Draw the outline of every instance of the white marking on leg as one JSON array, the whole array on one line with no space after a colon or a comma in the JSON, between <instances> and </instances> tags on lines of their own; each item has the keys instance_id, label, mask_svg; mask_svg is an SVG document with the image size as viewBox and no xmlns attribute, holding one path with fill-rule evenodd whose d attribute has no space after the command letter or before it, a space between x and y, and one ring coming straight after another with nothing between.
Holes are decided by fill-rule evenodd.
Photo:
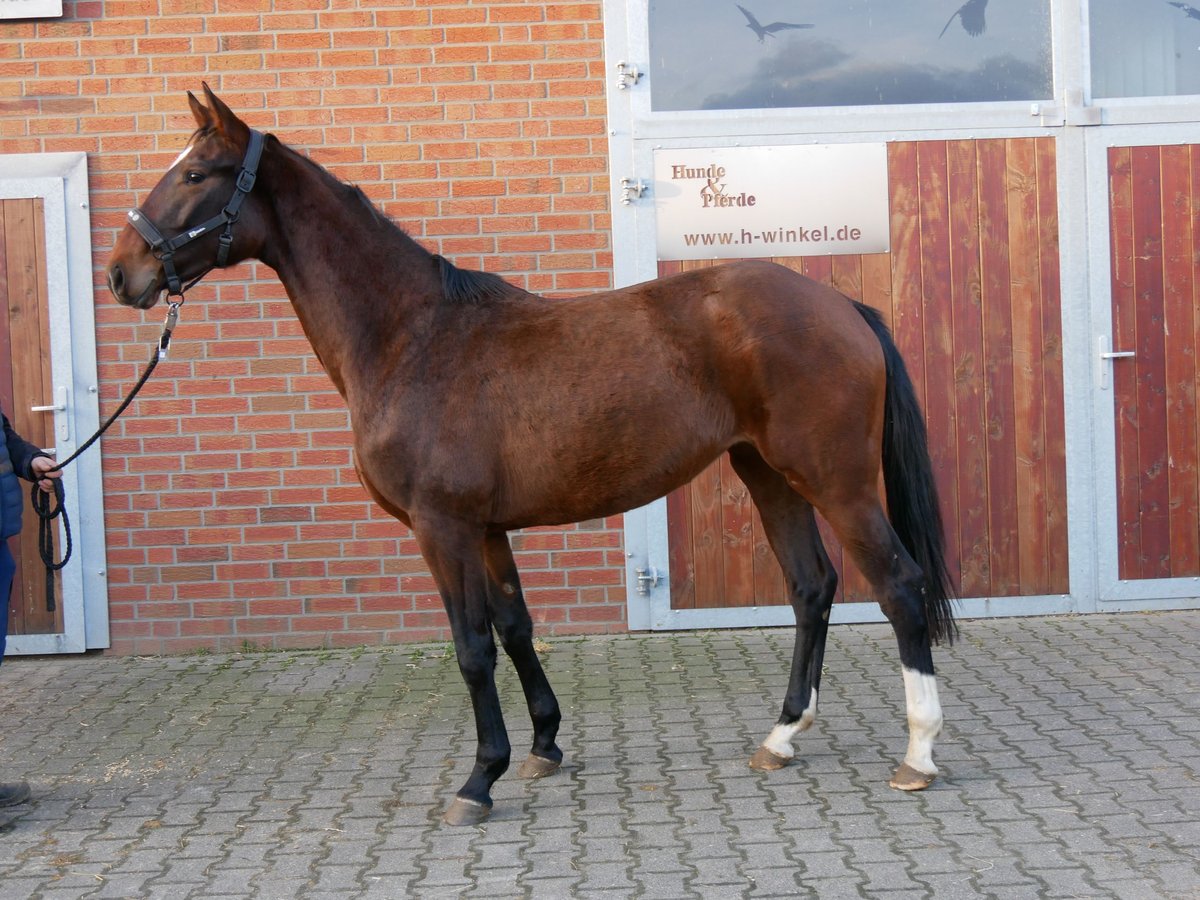
<instances>
[{"instance_id":1,"label":"white marking on leg","mask_svg":"<svg viewBox=\"0 0 1200 900\"><path fill-rule=\"evenodd\" d=\"M909 734L908 750L904 762L910 767L925 774L936 775L938 770L932 759L933 744L941 729L943 721L936 680L933 675L920 673L905 667L902 671L905 688Z\"/></svg>"},{"instance_id":2,"label":"white marking on leg","mask_svg":"<svg viewBox=\"0 0 1200 900\"><path fill-rule=\"evenodd\" d=\"M773 753L782 758L789 759L794 757L795 751L791 743L794 737L801 732L807 730L815 720L817 708L817 692L814 688L811 693L810 702L797 721L790 724L776 724L762 745Z\"/></svg>"}]
</instances>

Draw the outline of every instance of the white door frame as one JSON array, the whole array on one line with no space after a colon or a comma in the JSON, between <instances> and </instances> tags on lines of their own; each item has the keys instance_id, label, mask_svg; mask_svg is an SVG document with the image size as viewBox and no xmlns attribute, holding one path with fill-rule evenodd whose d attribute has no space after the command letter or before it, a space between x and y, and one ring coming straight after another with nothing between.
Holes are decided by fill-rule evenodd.
<instances>
[{"instance_id":1,"label":"white door frame","mask_svg":"<svg viewBox=\"0 0 1200 900\"><path fill-rule=\"evenodd\" d=\"M1097 596L1101 607L1107 611L1200 608L1200 577L1122 580L1119 574L1115 398L1112 388L1111 367L1121 364L1120 360L1102 360L1098 340L1105 337L1111 350L1124 349L1113 347L1109 192L1107 151L1111 147L1200 144L1200 120L1187 123L1107 126L1088 130L1085 155L1089 218L1089 255L1092 261L1087 292L1092 301L1091 372L1092 419L1094 423L1094 484L1097 530Z\"/></svg>"},{"instance_id":2,"label":"white door frame","mask_svg":"<svg viewBox=\"0 0 1200 900\"><path fill-rule=\"evenodd\" d=\"M1081 612L1094 609L1093 534L1091 442L1087 414L1091 373L1085 349L1090 346L1079 330L1080 316L1088 316L1086 291L1068 289L1073 276L1080 285L1087 270L1086 255L1067 249L1086 245L1087 216L1068 208L1060 185L1060 232L1067 467L1069 571L1070 593L1009 597L975 597L962 599L955 608L962 617L999 617ZM666 500L662 499L626 514L627 617L631 630L664 630L737 627L775 627L795 624L791 607L784 605L687 610L671 609L669 550ZM614 160L613 179L618 186L614 201L614 256L621 257L624 245L636 240L642 245L628 250L636 265L636 275L618 284L651 279L657 274L653 204L647 192L642 201L623 204L619 186L621 175ZM632 170L643 174L653 172L653 151L660 148L735 146L746 141L745 137L711 136L696 138L666 138L631 141ZM819 136L822 144L931 139L957 140L980 136L975 129L942 129L933 134L923 131L867 132ZM835 624L886 621L879 607L873 603L835 604L830 621ZM1070 156L1065 144L1083 145L1082 129L1063 126L1055 132L1057 152ZM1046 136L1044 127L996 129L988 138ZM767 140L773 146L812 142L813 135L774 135Z\"/></svg>"},{"instance_id":3,"label":"white door frame","mask_svg":"<svg viewBox=\"0 0 1200 900\"><path fill-rule=\"evenodd\" d=\"M62 460L98 428L99 414L92 276L91 241L86 154L74 153L0 155L0 199L39 198L43 200L53 398L17 398L17 402L39 405L61 404L64 408L54 412L55 453ZM110 645L100 446L96 445L64 471L65 504L72 528L73 556L62 572L61 604L64 625L62 633L8 636L7 654L75 653Z\"/></svg>"}]
</instances>

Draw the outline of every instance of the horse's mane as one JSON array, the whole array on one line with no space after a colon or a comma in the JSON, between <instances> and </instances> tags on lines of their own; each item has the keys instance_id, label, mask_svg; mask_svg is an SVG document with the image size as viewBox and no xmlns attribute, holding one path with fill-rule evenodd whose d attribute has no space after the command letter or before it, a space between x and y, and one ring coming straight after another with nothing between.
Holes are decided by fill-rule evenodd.
<instances>
[{"instance_id":1,"label":"horse's mane","mask_svg":"<svg viewBox=\"0 0 1200 900\"><path fill-rule=\"evenodd\" d=\"M496 274L480 271L459 268L443 256L435 254L432 258L439 265L442 289L446 299L454 303L470 304L502 299L517 294L520 290Z\"/></svg>"},{"instance_id":2,"label":"horse's mane","mask_svg":"<svg viewBox=\"0 0 1200 900\"><path fill-rule=\"evenodd\" d=\"M520 289L492 273L459 268L443 256L429 253L400 226L376 206L359 186L342 181L322 166L305 155L292 150L297 157L319 174L348 202L355 201L362 203L370 212L379 226L392 232L405 242L410 243L431 258L438 266L441 288L446 299L452 303L461 304L484 303L521 293Z\"/></svg>"}]
</instances>

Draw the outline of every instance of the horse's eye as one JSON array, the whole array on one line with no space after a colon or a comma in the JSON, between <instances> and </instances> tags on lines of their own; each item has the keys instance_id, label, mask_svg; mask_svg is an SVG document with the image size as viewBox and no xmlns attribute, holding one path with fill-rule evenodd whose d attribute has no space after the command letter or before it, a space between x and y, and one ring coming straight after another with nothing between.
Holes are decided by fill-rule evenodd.
<instances>
[{"instance_id":1,"label":"horse's eye","mask_svg":"<svg viewBox=\"0 0 1200 900\"><path fill-rule=\"evenodd\" d=\"M204 173L194 170L186 172L185 179L189 184L198 184L205 179Z\"/></svg>"}]
</instances>

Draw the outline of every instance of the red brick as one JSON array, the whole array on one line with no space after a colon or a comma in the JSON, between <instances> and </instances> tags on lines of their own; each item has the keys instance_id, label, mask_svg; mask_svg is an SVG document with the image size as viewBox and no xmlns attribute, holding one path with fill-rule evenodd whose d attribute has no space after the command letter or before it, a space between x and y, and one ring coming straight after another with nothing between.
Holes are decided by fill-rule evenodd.
<instances>
[{"instance_id":1,"label":"red brick","mask_svg":"<svg viewBox=\"0 0 1200 900\"><path fill-rule=\"evenodd\" d=\"M435 249L534 289L569 293L612 286L600 4L446 0L430 6L330 9L320 0L294 0L266 14L255 0L181 0L161 0L161 16L147 13L154 0L119 0L84 17L76 3L76 20L17 32L21 55L0 44L0 61L45 60L44 69L19 76L41 100L24 112L0 99L0 150L13 153L82 148L90 158L94 258L104 259L129 206L141 201L182 146L193 125L182 90L196 88L203 73L232 106L352 182ZM212 274L190 294L184 333L146 391L142 418L119 424L105 444L106 501L114 646L123 652L173 652L198 646L237 649L246 634L261 646L308 646L447 637L438 594L407 530L368 502L351 468L347 411L319 366L275 277L264 265L247 265ZM513 535L530 601L550 630L620 630L624 617L620 518L591 530L545 529ZM96 313L102 404L111 409L140 371L159 319L101 303ZM299 604L303 600L351 603L337 616L309 615ZM175 610L148 630L130 617L154 610ZM216 613L181 627L189 600ZM594 607L616 613L570 615Z\"/></svg>"}]
</instances>

